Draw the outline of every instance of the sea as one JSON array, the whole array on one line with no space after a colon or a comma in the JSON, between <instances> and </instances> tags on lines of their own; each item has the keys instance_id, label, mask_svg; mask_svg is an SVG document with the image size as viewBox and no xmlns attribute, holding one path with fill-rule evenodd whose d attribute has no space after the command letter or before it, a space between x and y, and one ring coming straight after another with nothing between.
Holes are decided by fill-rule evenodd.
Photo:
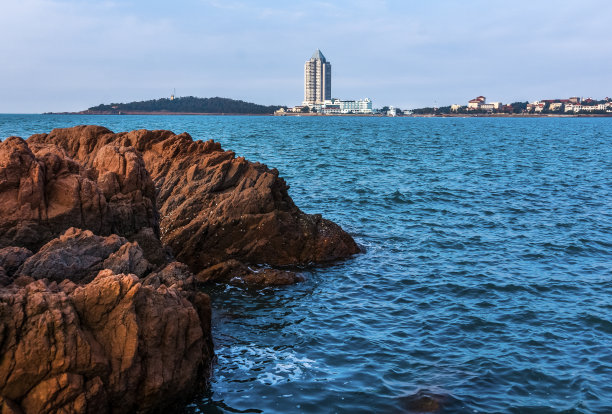
<instances>
[{"instance_id":1,"label":"sea","mask_svg":"<svg viewBox=\"0 0 612 414\"><path fill-rule=\"evenodd\" d=\"M99 124L116 132L145 128L188 132L195 139L219 141L224 149L277 169L290 186L289 194L305 213L319 213L341 225L362 246L363 253L331 265L300 268L307 281L291 286L256 290L221 285L205 288L212 298L215 359L208 390L181 409L187 413L612 413L612 118L407 118L333 117L0 115L0 137L23 136L81 124Z\"/></svg>"}]
</instances>

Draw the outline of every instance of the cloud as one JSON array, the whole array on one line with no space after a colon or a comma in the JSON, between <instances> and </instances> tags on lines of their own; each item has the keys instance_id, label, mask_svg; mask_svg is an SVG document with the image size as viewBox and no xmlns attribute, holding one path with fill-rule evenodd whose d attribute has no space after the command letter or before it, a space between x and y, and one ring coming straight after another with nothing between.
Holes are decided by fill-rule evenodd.
<instances>
[{"instance_id":1,"label":"cloud","mask_svg":"<svg viewBox=\"0 0 612 414\"><path fill-rule=\"evenodd\" d=\"M320 47L333 65L333 96L376 98L375 105L396 105L464 102L476 93L502 100L538 98L538 94L561 96L569 94L609 95L612 63L612 44L606 35L612 3L592 2L578 4L567 1L518 1L495 5L483 0L460 2L446 0L430 3L415 3L396 0L306 1L186 0L172 4L159 0L96 1L92 0L1 0L0 13L0 55L4 57L0 70L0 112L64 110L77 110L103 102L152 98L167 95L175 86L180 94L206 96L217 95L247 99L263 103L298 104L302 99L303 62Z\"/></svg>"}]
</instances>

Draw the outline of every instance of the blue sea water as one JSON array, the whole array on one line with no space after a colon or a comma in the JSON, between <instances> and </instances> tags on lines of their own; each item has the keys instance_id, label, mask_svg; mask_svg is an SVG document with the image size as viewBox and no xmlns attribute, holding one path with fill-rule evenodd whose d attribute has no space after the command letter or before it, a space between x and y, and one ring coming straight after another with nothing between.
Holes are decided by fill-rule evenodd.
<instances>
[{"instance_id":1,"label":"blue sea water","mask_svg":"<svg viewBox=\"0 0 612 414\"><path fill-rule=\"evenodd\" d=\"M217 356L209 390L185 408L185 413L250 412L281 413L411 413L436 408L445 413L612 413L612 118L574 118L570 119L269 117L0 115L0 137L23 136L79 124L101 124L117 132L139 128L187 131L196 139L214 139L243 157L275 167L291 186L290 195L306 213L321 213L351 233L366 252L330 266L302 269L308 281L294 286L257 290L220 286L209 288L213 304L213 330Z\"/></svg>"}]
</instances>

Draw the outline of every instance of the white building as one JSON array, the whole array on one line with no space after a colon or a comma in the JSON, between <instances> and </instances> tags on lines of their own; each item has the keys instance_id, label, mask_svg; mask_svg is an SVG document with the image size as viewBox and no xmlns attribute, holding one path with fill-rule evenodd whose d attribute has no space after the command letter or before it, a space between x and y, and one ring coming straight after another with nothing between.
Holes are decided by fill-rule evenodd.
<instances>
[{"instance_id":1,"label":"white building","mask_svg":"<svg viewBox=\"0 0 612 414\"><path fill-rule=\"evenodd\" d=\"M494 102L490 103L482 103L479 107L478 109L485 110L495 110L499 109L502 104L500 103L502 102Z\"/></svg>"},{"instance_id":2,"label":"white building","mask_svg":"<svg viewBox=\"0 0 612 414\"><path fill-rule=\"evenodd\" d=\"M486 102L486 98L484 96L480 96L476 98L469 101L468 104L468 109L478 109L481 107L479 106L483 104Z\"/></svg>"},{"instance_id":3,"label":"white building","mask_svg":"<svg viewBox=\"0 0 612 414\"><path fill-rule=\"evenodd\" d=\"M304 100L303 105L313 106L322 104L326 101L331 99L331 65L318 48L309 60L305 63L304 72Z\"/></svg>"},{"instance_id":4,"label":"white building","mask_svg":"<svg viewBox=\"0 0 612 414\"><path fill-rule=\"evenodd\" d=\"M606 111L606 109L611 107L606 104L586 105L567 103L565 106L565 112L575 112L573 113L583 112Z\"/></svg>"},{"instance_id":5,"label":"white building","mask_svg":"<svg viewBox=\"0 0 612 414\"><path fill-rule=\"evenodd\" d=\"M469 101L467 106L469 110L484 110L486 111L499 110L502 105L502 102L496 102L486 103L486 99L483 95Z\"/></svg>"},{"instance_id":6,"label":"white building","mask_svg":"<svg viewBox=\"0 0 612 414\"><path fill-rule=\"evenodd\" d=\"M360 114L373 114L372 101L368 98L360 100L345 100L335 99L326 101L321 107L321 112L331 114L347 114L351 113Z\"/></svg>"}]
</instances>

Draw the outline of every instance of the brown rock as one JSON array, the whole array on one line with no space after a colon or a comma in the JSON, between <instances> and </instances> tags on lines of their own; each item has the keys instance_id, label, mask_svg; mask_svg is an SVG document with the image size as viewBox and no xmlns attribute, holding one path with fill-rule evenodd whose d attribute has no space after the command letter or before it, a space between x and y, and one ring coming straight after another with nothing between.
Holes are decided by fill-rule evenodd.
<instances>
[{"instance_id":1,"label":"brown rock","mask_svg":"<svg viewBox=\"0 0 612 414\"><path fill-rule=\"evenodd\" d=\"M141 156L134 148L109 145L101 148L97 153L92 165L97 175L97 184L102 191L109 205L109 219L112 224L111 232L128 237L134 234L139 230L145 228L155 229L156 236L158 236L158 216L155 204L155 188Z\"/></svg>"},{"instance_id":2,"label":"brown rock","mask_svg":"<svg viewBox=\"0 0 612 414\"><path fill-rule=\"evenodd\" d=\"M258 287L288 285L303 281L303 276L290 271L286 271L268 268L251 268L236 260L229 260L200 271L196 276L199 281L205 283L213 282L220 283L227 283L240 286Z\"/></svg>"},{"instance_id":3,"label":"brown rock","mask_svg":"<svg viewBox=\"0 0 612 414\"><path fill-rule=\"evenodd\" d=\"M128 242L123 245L115 252L108 256L102 264L102 268L111 270L115 273L134 274L139 277L143 277L151 270L152 266L145 258L143 250L139 247L138 243L134 243Z\"/></svg>"},{"instance_id":4,"label":"brown rock","mask_svg":"<svg viewBox=\"0 0 612 414\"><path fill-rule=\"evenodd\" d=\"M433 392L423 389L425 390L418 390L416 393L400 397L400 402L401 412L412 413L410 414L439 413L443 411L458 412L462 411L458 406L458 400L448 394L445 394Z\"/></svg>"},{"instance_id":5,"label":"brown rock","mask_svg":"<svg viewBox=\"0 0 612 414\"><path fill-rule=\"evenodd\" d=\"M155 265L160 266L172 261L173 259L170 248L164 247L160 239L158 233L157 235L152 227L146 227L141 229L136 233L128 237L130 241L138 243L148 261Z\"/></svg>"},{"instance_id":6,"label":"brown rock","mask_svg":"<svg viewBox=\"0 0 612 414\"><path fill-rule=\"evenodd\" d=\"M75 288L69 282L59 285L40 280L19 288L16 284L0 290L0 404L4 412L45 413L63 412L84 413L117 413L144 412L165 407L193 391L208 366L212 353L209 333L210 325L210 303L206 294L182 291L175 288L143 286L135 275L119 275L105 269L89 284Z\"/></svg>"},{"instance_id":7,"label":"brown rock","mask_svg":"<svg viewBox=\"0 0 612 414\"><path fill-rule=\"evenodd\" d=\"M228 282L234 278L241 278L251 272L246 265L234 259L216 264L201 271L195 276L199 281L204 283L211 282Z\"/></svg>"},{"instance_id":8,"label":"brown rock","mask_svg":"<svg viewBox=\"0 0 612 414\"><path fill-rule=\"evenodd\" d=\"M23 413L19 405L12 401L4 398L0 395L0 413L5 414L21 414Z\"/></svg>"},{"instance_id":9,"label":"brown rock","mask_svg":"<svg viewBox=\"0 0 612 414\"><path fill-rule=\"evenodd\" d=\"M0 267L0 287L5 286L11 283L12 282L12 278L10 277L3 267Z\"/></svg>"},{"instance_id":10,"label":"brown rock","mask_svg":"<svg viewBox=\"0 0 612 414\"><path fill-rule=\"evenodd\" d=\"M144 412L163 409L179 399L188 397L204 378L212 357L212 339L210 331L210 298L195 289L195 278L186 265L173 260L168 248L160 241L155 187L140 153L129 142L98 146L86 158L73 158L71 149L33 140L29 144L13 136L0 144L0 287L0 328L0 408L3 413L105 413Z\"/></svg>"},{"instance_id":11,"label":"brown rock","mask_svg":"<svg viewBox=\"0 0 612 414\"><path fill-rule=\"evenodd\" d=\"M8 275L12 276L25 261L28 257L32 256L32 252L30 250L20 247L13 247L0 248L0 267L3 267Z\"/></svg>"},{"instance_id":12,"label":"brown rock","mask_svg":"<svg viewBox=\"0 0 612 414\"><path fill-rule=\"evenodd\" d=\"M79 283L86 283L92 280L100 270L107 268L120 272L135 273L140 276L144 275L149 266L137 244L130 243L124 238L114 235L106 237L94 235L90 230L82 230L74 228L70 228L58 238L54 239L46 244L35 254L27 259L20 268L17 275L29 276L35 279L41 279L45 278L59 283L66 279Z\"/></svg>"},{"instance_id":13,"label":"brown rock","mask_svg":"<svg viewBox=\"0 0 612 414\"><path fill-rule=\"evenodd\" d=\"M44 144L28 144L20 138L11 137L0 143L0 244L0 248L8 246L20 246L34 251L72 226L92 230L95 234L108 235L115 233L127 237L137 234L142 228L150 228L158 235L158 222L153 184L146 170L141 156L134 149L111 146L97 152L98 157L87 167L69 157L67 151L56 146Z\"/></svg>"},{"instance_id":14,"label":"brown rock","mask_svg":"<svg viewBox=\"0 0 612 414\"><path fill-rule=\"evenodd\" d=\"M74 413L95 413L108 411L103 402L106 398L105 393L101 379L97 377L87 382L83 376L70 373L63 373L43 381L36 385L26 396L21 403L24 413L55 413L59 412ZM49 398L50 395L54 397Z\"/></svg>"},{"instance_id":15,"label":"brown rock","mask_svg":"<svg viewBox=\"0 0 612 414\"><path fill-rule=\"evenodd\" d=\"M244 284L250 286L260 287L267 286L276 286L289 285L304 281L303 276L292 272L269 268L265 268L251 273L240 278L233 278L228 282L235 285L240 285Z\"/></svg>"},{"instance_id":16,"label":"brown rock","mask_svg":"<svg viewBox=\"0 0 612 414\"><path fill-rule=\"evenodd\" d=\"M162 284L168 287L174 287L189 290L195 289L195 279L193 275L185 264L178 262L171 262L160 270L147 276L143 281L143 284L152 286L156 288L160 287Z\"/></svg>"},{"instance_id":17,"label":"brown rock","mask_svg":"<svg viewBox=\"0 0 612 414\"><path fill-rule=\"evenodd\" d=\"M28 144L55 144L87 166L95 167L97 154L107 145L126 147L132 146L141 153L158 192L157 203L160 213L161 241L172 247L177 258L188 264L194 273L233 258L250 264L295 265L329 261L349 256L359 250L353 239L337 225L316 215L307 215L297 208L287 193L288 187L275 169L268 169L265 165L249 162L242 158L236 158L233 152L222 150L219 144L212 141L195 141L186 133L176 135L169 131L150 131L142 130L116 134L102 127L82 126L66 129L57 129L48 134L35 135L28 139Z\"/></svg>"}]
</instances>

